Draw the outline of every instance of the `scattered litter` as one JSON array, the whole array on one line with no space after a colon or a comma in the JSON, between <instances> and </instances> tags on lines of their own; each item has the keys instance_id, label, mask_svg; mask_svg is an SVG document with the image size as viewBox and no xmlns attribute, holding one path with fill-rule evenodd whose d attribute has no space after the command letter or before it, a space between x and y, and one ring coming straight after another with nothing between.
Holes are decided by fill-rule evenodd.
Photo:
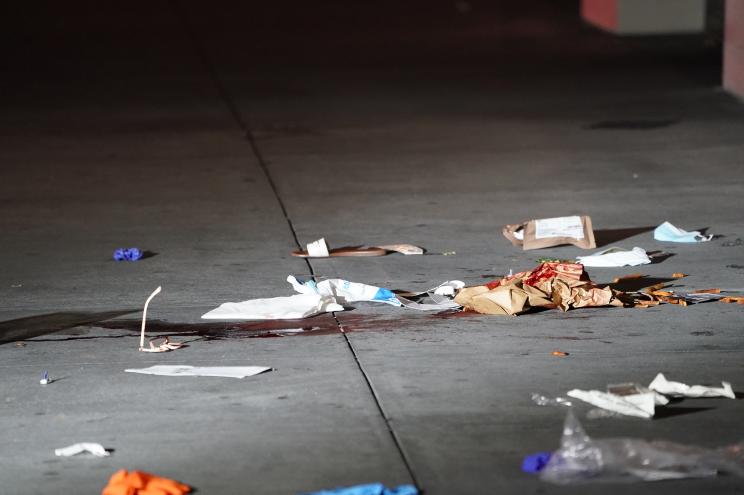
<instances>
[{"instance_id":1,"label":"scattered litter","mask_svg":"<svg viewBox=\"0 0 744 495\"><path fill-rule=\"evenodd\" d=\"M55 449L54 452L56 456L68 457L87 452L97 457L106 457L111 454L99 443L84 442L82 443L78 443L62 448Z\"/></svg>"},{"instance_id":2,"label":"scattered litter","mask_svg":"<svg viewBox=\"0 0 744 495\"><path fill-rule=\"evenodd\" d=\"M406 255L420 255L424 254L424 249L418 246L407 244L391 244L387 245L366 247L362 246L350 246L332 249L329 248L324 238L321 238L306 245L306 250L296 250L292 252L292 256L307 258L348 257L371 256L382 256L392 252L397 252Z\"/></svg>"},{"instance_id":3,"label":"scattered litter","mask_svg":"<svg viewBox=\"0 0 744 495\"><path fill-rule=\"evenodd\" d=\"M600 408L616 412L625 415L644 418L652 418L655 413L655 394L652 392L635 394L624 396L609 393L596 390L585 391L585 390L574 389L567 392L567 396L581 400Z\"/></svg>"},{"instance_id":4,"label":"scattered litter","mask_svg":"<svg viewBox=\"0 0 744 495\"><path fill-rule=\"evenodd\" d=\"M623 304L609 287L600 288L592 283L582 264L568 263L543 263L531 271L522 272L483 285L463 288L458 293L454 301L466 309L484 314L517 315L535 307L550 308L558 308L564 311L574 308L600 306L622 306Z\"/></svg>"},{"instance_id":5,"label":"scattered litter","mask_svg":"<svg viewBox=\"0 0 744 495\"><path fill-rule=\"evenodd\" d=\"M665 441L649 441L637 438L617 438L591 439L570 410L565 421L559 449L551 454L547 462L539 472L540 478L545 481L560 484L569 484L586 482L653 481L673 479L713 477L720 471L744 477L744 458L741 453L744 443L717 449L711 449Z\"/></svg>"},{"instance_id":6,"label":"scattered litter","mask_svg":"<svg viewBox=\"0 0 744 495\"><path fill-rule=\"evenodd\" d=\"M551 355L559 357L564 357L569 356L569 352L559 351L555 350L557 351L552 351Z\"/></svg>"},{"instance_id":7,"label":"scattered litter","mask_svg":"<svg viewBox=\"0 0 744 495\"><path fill-rule=\"evenodd\" d=\"M25 347L27 345L26 343L21 341L17 341L16 343L15 341L15 346L19 348Z\"/></svg>"},{"instance_id":8,"label":"scattered litter","mask_svg":"<svg viewBox=\"0 0 744 495\"><path fill-rule=\"evenodd\" d=\"M592 390L587 391L576 389L571 390L566 394L570 397L578 399L600 408L618 414L646 418L654 418L656 406L665 406L670 402L668 397L677 398L724 397L735 399L735 394L730 383L722 381L722 387L710 387L698 385L690 386L683 383L667 381L663 374L659 373L647 387L634 383L612 384L607 386L607 392ZM595 412L591 417L600 417Z\"/></svg>"},{"instance_id":9,"label":"scattered litter","mask_svg":"<svg viewBox=\"0 0 744 495\"><path fill-rule=\"evenodd\" d=\"M257 320L280 319L299 319L311 317L322 313L343 311L344 307L337 303L334 297L315 294L297 294L293 296L255 299L239 302L227 302L201 316L202 319L230 320Z\"/></svg>"},{"instance_id":10,"label":"scattered litter","mask_svg":"<svg viewBox=\"0 0 744 495\"><path fill-rule=\"evenodd\" d=\"M46 385L52 382L51 381L49 378L48 371L46 370L44 370L42 377L41 381L40 379L40 384L42 385Z\"/></svg>"},{"instance_id":11,"label":"scattered litter","mask_svg":"<svg viewBox=\"0 0 744 495\"><path fill-rule=\"evenodd\" d=\"M456 251L445 251L441 253L444 256L451 256L456 255Z\"/></svg>"},{"instance_id":12,"label":"scattered litter","mask_svg":"<svg viewBox=\"0 0 744 495\"><path fill-rule=\"evenodd\" d=\"M659 373L649 385L648 388L666 396L675 397L697 398L704 397L724 397L732 399L736 398L735 394L730 383L726 382L721 382L722 387L711 387L699 385L690 386L680 382L668 381L662 373Z\"/></svg>"},{"instance_id":13,"label":"scattered litter","mask_svg":"<svg viewBox=\"0 0 744 495\"><path fill-rule=\"evenodd\" d=\"M727 296L719 299L720 302L729 303L733 303L744 304L744 297L735 297Z\"/></svg>"},{"instance_id":14,"label":"scattered litter","mask_svg":"<svg viewBox=\"0 0 744 495\"><path fill-rule=\"evenodd\" d=\"M635 266L652 263L644 248L636 247L629 251L618 247L611 247L600 251L592 255L577 257L577 261L587 267L612 267Z\"/></svg>"},{"instance_id":15,"label":"scattered litter","mask_svg":"<svg viewBox=\"0 0 744 495\"><path fill-rule=\"evenodd\" d=\"M396 292L396 296L403 306L407 308L425 311L444 311L448 310L459 309L461 306L453 301L453 298L457 292L465 286L464 282L457 280L447 281L437 286L422 292L413 293L400 291Z\"/></svg>"},{"instance_id":16,"label":"scattered litter","mask_svg":"<svg viewBox=\"0 0 744 495\"><path fill-rule=\"evenodd\" d=\"M14 288L18 288L22 287L22 284L13 284L9 287Z\"/></svg>"},{"instance_id":17,"label":"scattered litter","mask_svg":"<svg viewBox=\"0 0 744 495\"><path fill-rule=\"evenodd\" d=\"M680 272L676 272L672 274L671 277L676 279L677 278L682 278L687 277L687 274L685 274Z\"/></svg>"},{"instance_id":18,"label":"scattered litter","mask_svg":"<svg viewBox=\"0 0 744 495\"><path fill-rule=\"evenodd\" d=\"M623 276L613 278L613 283L616 284L620 283L627 280L632 280L639 279L645 277L645 275L640 273L636 273L627 275Z\"/></svg>"},{"instance_id":19,"label":"scattered litter","mask_svg":"<svg viewBox=\"0 0 744 495\"><path fill-rule=\"evenodd\" d=\"M540 452L528 455L523 459L522 466L522 471L529 473L537 473L543 470L548 463L550 459L552 454L549 452Z\"/></svg>"},{"instance_id":20,"label":"scattered litter","mask_svg":"<svg viewBox=\"0 0 744 495\"><path fill-rule=\"evenodd\" d=\"M661 283L644 289L643 292L627 293L624 294L631 298L634 306L643 308L644 307L654 306L663 303L674 304L682 306L719 300L726 300L732 297L722 294L723 289L704 289L687 292L676 293Z\"/></svg>"},{"instance_id":21,"label":"scattered litter","mask_svg":"<svg viewBox=\"0 0 744 495\"><path fill-rule=\"evenodd\" d=\"M393 488L387 488L381 483L373 483L369 484L359 485L349 487L337 488L329 490L325 490L304 494L305 495L416 495L419 493L416 487L409 484L400 486Z\"/></svg>"},{"instance_id":22,"label":"scattered litter","mask_svg":"<svg viewBox=\"0 0 744 495\"><path fill-rule=\"evenodd\" d=\"M121 469L112 475L107 485L102 491L102 495L183 495L191 492L193 490L188 485L166 478L161 477L141 471L136 471L127 472L127 470Z\"/></svg>"},{"instance_id":23,"label":"scattered litter","mask_svg":"<svg viewBox=\"0 0 744 495\"><path fill-rule=\"evenodd\" d=\"M183 344L170 342L168 337L165 337L161 343L156 345L155 343L158 339L151 339L149 342L149 348L146 348L144 344L145 340L145 330L147 310L149 303L155 296L161 292L161 288L160 286L153 291L146 301L144 306L142 323L141 328L141 336L140 340L139 351L146 352L166 352L178 349L183 346Z\"/></svg>"},{"instance_id":24,"label":"scattered litter","mask_svg":"<svg viewBox=\"0 0 744 495\"><path fill-rule=\"evenodd\" d=\"M397 306L402 305L393 292L387 289L360 283L352 282L340 279L330 279L319 282L309 279L307 280L299 279L291 275L286 279L298 293L332 297L340 303L345 304L364 301L371 302L380 302Z\"/></svg>"},{"instance_id":25,"label":"scattered litter","mask_svg":"<svg viewBox=\"0 0 744 495\"><path fill-rule=\"evenodd\" d=\"M667 221L665 221L654 230L654 239L661 241L685 243L707 242L713 238L713 235L704 235L697 231L688 232L673 225Z\"/></svg>"},{"instance_id":26,"label":"scattered litter","mask_svg":"<svg viewBox=\"0 0 744 495\"><path fill-rule=\"evenodd\" d=\"M184 365L155 365L148 368L134 369L125 369L126 372L165 376L190 376L194 377L198 376L240 378L248 377L263 373L272 369L271 367L257 366L229 366L207 367L199 367Z\"/></svg>"},{"instance_id":27,"label":"scattered litter","mask_svg":"<svg viewBox=\"0 0 744 495\"><path fill-rule=\"evenodd\" d=\"M404 255L423 255L425 251L421 247L409 244L392 244L390 245L375 246L387 251L400 253Z\"/></svg>"},{"instance_id":28,"label":"scattered litter","mask_svg":"<svg viewBox=\"0 0 744 495\"><path fill-rule=\"evenodd\" d=\"M372 302L425 311L440 311L461 308L452 299L453 295L465 285L460 281L448 281L424 292L414 293L401 291L398 295L388 289L340 279L333 279L317 282L311 279L303 279L290 275L287 280L299 294L292 296L250 300L237 303L224 303L217 308L201 316L205 319L231 320L270 319L300 319L327 312L344 311L343 304L347 305L358 302Z\"/></svg>"},{"instance_id":29,"label":"scattered litter","mask_svg":"<svg viewBox=\"0 0 744 495\"><path fill-rule=\"evenodd\" d=\"M560 406L571 407L573 402L567 399L562 397L550 398L546 396L536 393L531 394L531 398L537 405L542 406Z\"/></svg>"},{"instance_id":30,"label":"scattered litter","mask_svg":"<svg viewBox=\"0 0 744 495\"><path fill-rule=\"evenodd\" d=\"M584 249L592 249L596 247L591 218L587 216L571 216L532 220L518 224L510 224L503 227L502 234L515 246L522 246L524 250L530 250L567 244L571 244Z\"/></svg>"},{"instance_id":31,"label":"scattered litter","mask_svg":"<svg viewBox=\"0 0 744 495\"><path fill-rule=\"evenodd\" d=\"M113 256L114 261L137 261L143 257L143 252L139 249L135 247L130 248L119 248L114 251Z\"/></svg>"}]
</instances>

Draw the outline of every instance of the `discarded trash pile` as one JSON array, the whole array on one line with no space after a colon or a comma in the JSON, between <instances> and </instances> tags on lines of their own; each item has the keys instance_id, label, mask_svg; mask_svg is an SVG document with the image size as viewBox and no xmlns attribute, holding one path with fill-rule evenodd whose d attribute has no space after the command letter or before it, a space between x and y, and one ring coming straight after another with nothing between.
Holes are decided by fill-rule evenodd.
<instances>
[{"instance_id":1,"label":"discarded trash pile","mask_svg":"<svg viewBox=\"0 0 744 495\"><path fill-rule=\"evenodd\" d=\"M564 311L574 308L600 306L624 306L609 287L600 288L591 281L582 264L546 262L531 271L527 271L482 285L464 288L458 292L454 301L466 309L485 314L517 315L533 308L558 308Z\"/></svg>"},{"instance_id":2,"label":"discarded trash pile","mask_svg":"<svg viewBox=\"0 0 744 495\"><path fill-rule=\"evenodd\" d=\"M635 291L621 285L630 281L642 282L644 275L636 274L615 278L613 286L601 286L590 279L585 267L615 267L647 265L656 257L670 255L637 247L630 249L612 247L572 260L541 259L535 268L499 278L485 284L466 287L464 281L452 280L420 292L400 291L336 278L318 281L290 276L286 279L296 293L289 295L224 303L200 317L213 320L286 320L307 318L324 313L345 311L357 303L385 304L402 310L435 311L469 311L482 314L515 316L538 310L551 309L568 310L587 307L630 307L645 308L662 304L686 305L710 301L744 304L744 297L726 295L739 290L707 289L677 293L666 283L655 284ZM540 474L541 479L561 484L591 481L644 481L712 476L722 471L744 476L744 442L720 449L709 449L673 443L629 438L591 439L570 410L566 419L560 447L555 453L543 452L524 458L523 470ZM648 386L632 383L608 385L606 391L573 389L565 395L595 406L586 417L630 416L651 419L663 407L680 398L714 397L737 398L730 383L722 382L721 388L668 381L660 372ZM504 226L501 233L514 245L526 250L569 244L584 249L594 249L596 244L591 218L585 215L532 220ZM144 472L120 470L113 474L102 495L182 495L192 491L191 486ZM144 368L126 368L126 373L176 377L214 377L242 379L274 370L268 366L195 366L179 364L157 364ZM382 256L395 252L407 255L422 255L426 250L411 244L339 247L331 250L322 237L291 253L294 257L317 258ZM411 484L389 489L379 482L316 492L306 495L416 495L419 489ZM153 353L162 353L189 347L183 343L154 339L145 342L148 305L162 291L160 286L149 295L144 305L138 351ZM688 232L665 221L654 230L654 239L667 242L696 243L709 241L714 237L697 231ZM113 451L98 443L82 442L54 450L56 456L109 457ZM136 261L157 254L137 248L119 248L113 253L115 261ZM564 397L551 398L533 393L533 401L538 404L573 408L575 403ZM55 382L45 370L40 384L45 386ZM554 350L552 356L569 357L569 352ZM673 273L671 279L685 278L685 273Z\"/></svg>"}]
</instances>

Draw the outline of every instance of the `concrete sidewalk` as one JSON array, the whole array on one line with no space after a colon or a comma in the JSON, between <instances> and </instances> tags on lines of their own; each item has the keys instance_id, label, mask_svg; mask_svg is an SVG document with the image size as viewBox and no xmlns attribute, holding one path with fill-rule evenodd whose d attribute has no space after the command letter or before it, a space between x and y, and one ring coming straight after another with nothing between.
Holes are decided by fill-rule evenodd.
<instances>
[{"instance_id":1,"label":"concrete sidewalk","mask_svg":"<svg viewBox=\"0 0 744 495\"><path fill-rule=\"evenodd\" d=\"M194 2L157 3L123 9L42 6L6 18L5 37L26 49L9 52L0 119L0 227L6 234L0 248L0 391L0 493L98 493L115 469L140 469L183 481L208 494L286 494L367 482L416 483L428 494L569 493L577 488L548 486L518 469L524 454L557 447L564 411L533 405L532 391L555 397L574 387L603 389L607 383L650 381L658 371L688 384L731 381L738 392L743 387L741 306L710 303L685 308L669 305L643 310L607 308L534 313L515 318L435 315L370 306L296 322L206 323L198 317L221 302L291 294L286 275L337 277L398 289L423 289L453 278L475 284L535 265L538 257L574 258L580 252L572 247L520 252L499 234L502 225L532 218L578 213L591 214L601 244L669 251L674 256L639 269L590 269L596 282L639 271L662 280L679 271L691 276L674 282L681 288L742 288L742 212L744 107L717 89L716 74L701 38L615 39L583 27L568 14L545 4L529 15L516 8L473 2L470 14L437 3L420 22L404 21L420 9L383 3L355 14L331 1L318 8L210 7ZM589 435L657 438L713 447L744 440L741 401L702 399L681 402L653 421L626 419L583 420ZM323 235L334 246L408 242L427 247L427 256L299 260L289 252ZM268 365L276 370L248 379L153 377L122 372L155 364ZM188 342L188 348L162 355L137 353L140 306L158 284L164 287L149 309L152 332ZM725 477L634 485L638 493L731 493L744 487L743 479ZM655 242L649 228L664 221L721 235L708 244L683 245ZM53 448L90 440L116 450L109 459L54 458ZM153 255L136 263L114 263L112 249L130 246L150 250ZM621 493L627 485L585 485L581 493ZM44 388L37 383L44 368L57 380ZM571 353L566 359L550 356L554 349Z\"/></svg>"}]
</instances>

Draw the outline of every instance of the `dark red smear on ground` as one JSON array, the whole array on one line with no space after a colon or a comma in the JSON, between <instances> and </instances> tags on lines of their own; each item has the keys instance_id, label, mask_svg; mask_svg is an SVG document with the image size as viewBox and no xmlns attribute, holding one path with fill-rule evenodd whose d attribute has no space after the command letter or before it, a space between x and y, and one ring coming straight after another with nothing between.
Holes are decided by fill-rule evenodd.
<instances>
[{"instance_id":1,"label":"dark red smear on ground","mask_svg":"<svg viewBox=\"0 0 744 495\"><path fill-rule=\"evenodd\" d=\"M208 322L190 323L168 322L160 320L151 320L147 322L146 331L147 336L197 337L207 340L217 340L247 338L266 338L328 335L341 333L341 328L346 332L371 331L394 331L431 318L436 320L476 316L484 316L470 311L446 311L437 313L415 313L399 314L392 316L363 314L350 312L337 314L341 327L331 315L324 315L298 320L275 320L244 322ZM125 320L112 320L96 323L95 326L100 328L129 331L136 335L140 333L141 320L127 319Z\"/></svg>"}]
</instances>

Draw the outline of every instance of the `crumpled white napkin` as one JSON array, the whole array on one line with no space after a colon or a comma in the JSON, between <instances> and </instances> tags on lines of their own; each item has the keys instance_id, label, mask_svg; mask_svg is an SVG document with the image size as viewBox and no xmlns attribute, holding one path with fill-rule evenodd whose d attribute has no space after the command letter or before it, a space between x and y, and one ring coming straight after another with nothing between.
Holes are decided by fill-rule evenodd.
<instances>
[{"instance_id":1,"label":"crumpled white napkin","mask_svg":"<svg viewBox=\"0 0 744 495\"><path fill-rule=\"evenodd\" d=\"M105 457L111 455L100 443L84 442L81 443L77 443L66 447L55 449L55 455L67 457L87 452L97 457Z\"/></svg>"}]
</instances>

